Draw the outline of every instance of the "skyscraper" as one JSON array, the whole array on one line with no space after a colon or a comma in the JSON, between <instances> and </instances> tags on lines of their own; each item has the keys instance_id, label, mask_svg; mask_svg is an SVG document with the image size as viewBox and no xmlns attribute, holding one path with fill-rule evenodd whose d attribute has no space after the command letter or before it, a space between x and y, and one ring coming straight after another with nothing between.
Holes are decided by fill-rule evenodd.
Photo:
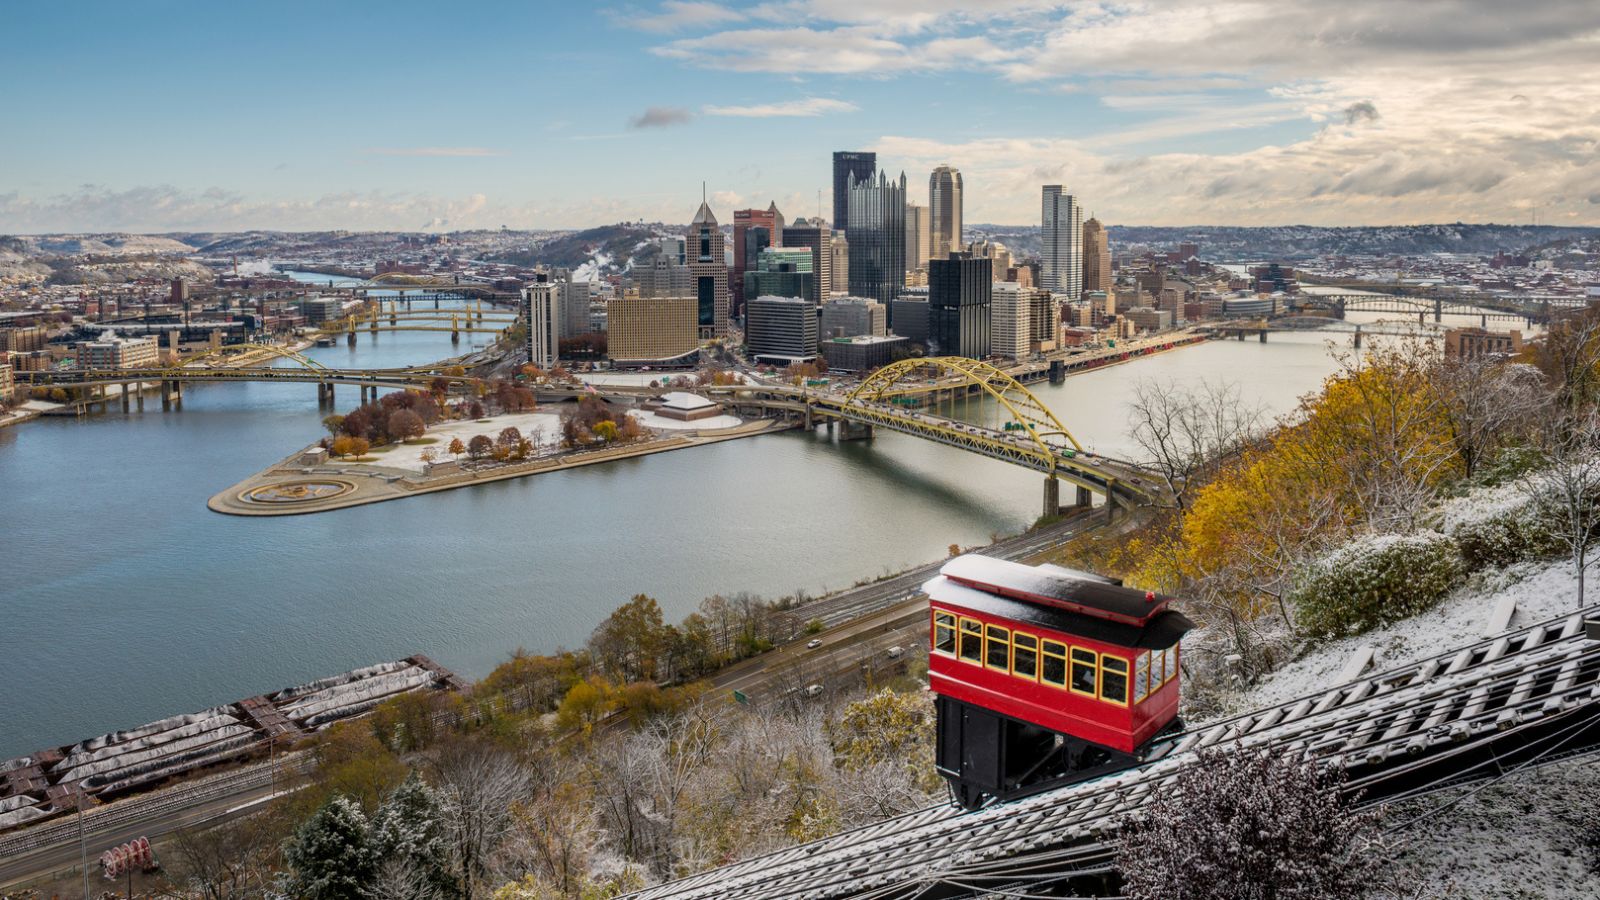
<instances>
[{"instance_id":1,"label":"skyscraper","mask_svg":"<svg viewBox=\"0 0 1600 900\"><path fill-rule=\"evenodd\" d=\"M1109 291L1112 283L1110 258L1107 233L1098 219L1092 217L1083 224L1083 277L1082 288L1083 292Z\"/></svg>"},{"instance_id":2,"label":"skyscraper","mask_svg":"<svg viewBox=\"0 0 1600 900\"><path fill-rule=\"evenodd\" d=\"M930 259L944 259L952 252L964 249L963 236L963 181L959 171L947 165L942 165L933 170L929 181Z\"/></svg>"},{"instance_id":3,"label":"skyscraper","mask_svg":"<svg viewBox=\"0 0 1600 900\"><path fill-rule=\"evenodd\" d=\"M869 179L876 170L876 153L867 151L835 151L833 155L833 213L832 226L835 231L848 229L848 195L851 182Z\"/></svg>"},{"instance_id":4,"label":"skyscraper","mask_svg":"<svg viewBox=\"0 0 1600 900\"><path fill-rule=\"evenodd\" d=\"M849 261L849 243L843 231L836 231L831 235L830 248L832 259L831 266L832 274L831 291L841 293L848 293Z\"/></svg>"},{"instance_id":5,"label":"skyscraper","mask_svg":"<svg viewBox=\"0 0 1600 900\"><path fill-rule=\"evenodd\" d=\"M814 275L812 300L820 304L833 289L832 246L832 228L820 218L810 220L802 218L783 229L782 244L786 249L801 248L810 249L812 256L811 269Z\"/></svg>"},{"instance_id":6,"label":"skyscraper","mask_svg":"<svg viewBox=\"0 0 1600 900\"><path fill-rule=\"evenodd\" d=\"M774 202L766 210L758 209L735 210L733 216L734 263L730 273L730 288L736 313L742 312L743 290L743 275L754 267L761 251L769 247L782 247L783 218Z\"/></svg>"},{"instance_id":7,"label":"skyscraper","mask_svg":"<svg viewBox=\"0 0 1600 900\"><path fill-rule=\"evenodd\" d=\"M530 363L541 369L549 369L555 366L557 358L559 324L557 320L557 286L548 282L541 282L523 288L523 312L528 328L527 348Z\"/></svg>"},{"instance_id":8,"label":"skyscraper","mask_svg":"<svg viewBox=\"0 0 1600 900\"><path fill-rule=\"evenodd\" d=\"M1042 229L1041 233L1042 281L1046 289L1066 296L1069 301L1077 301L1083 292L1083 224L1081 207L1073 195L1064 193L1061 185L1044 185L1042 199Z\"/></svg>"},{"instance_id":9,"label":"skyscraper","mask_svg":"<svg viewBox=\"0 0 1600 900\"><path fill-rule=\"evenodd\" d=\"M1028 358L1032 334L1031 317L1031 292L1014 283L997 282L992 285L991 310L991 352L995 355L1021 361Z\"/></svg>"},{"instance_id":10,"label":"skyscraper","mask_svg":"<svg viewBox=\"0 0 1600 900\"><path fill-rule=\"evenodd\" d=\"M929 317L927 341L930 355L958 356L980 359L990 356L992 275L991 260L961 252L929 260Z\"/></svg>"},{"instance_id":11,"label":"skyscraper","mask_svg":"<svg viewBox=\"0 0 1600 900\"><path fill-rule=\"evenodd\" d=\"M915 204L906 204L906 240L907 244L905 265L908 271L914 271L926 267L929 256L930 235L929 228L930 218L927 206Z\"/></svg>"},{"instance_id":12,"label":"skyscraper","mask_svg":"<svg viewBox=\"0 0 1600 900\"><path fill-rule=\"evenodd\" d=\"M703 201L688 230L688 265L692 288L697 301L697 326L701 339L726 335L730 301L728 268L726 262L724 237L714 215L707 204Z\"/></svg>"},{"instance_id":13,"label":"skyscraper","mask_svg":"<svg viewBox=\"0 0 1600 900\"><path fill-rule=\"evenodd\" d=\"M885 173L852 181L848 196L847 234L849 243L848 288L850 295L874 299L887 305L905 284L905 213L906 181L904 173L894 182Z\"/></svg>"}]
</instances>

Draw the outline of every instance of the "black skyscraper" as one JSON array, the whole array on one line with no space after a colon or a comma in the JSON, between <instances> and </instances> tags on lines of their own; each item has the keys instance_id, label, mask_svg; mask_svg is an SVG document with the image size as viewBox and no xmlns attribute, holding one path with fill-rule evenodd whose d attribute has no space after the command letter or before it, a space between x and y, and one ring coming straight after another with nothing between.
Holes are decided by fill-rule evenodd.
<instances>
[{"instance_id":1,"label":"black skyscraper","mask_svg":"<svg viewBox=\"0 0 1600 900\"><path fill-rule=\"evenodd\" d=\"M850 294L876 300L888 307L905 286L905 213L906 181L903 172L897 180L890 180L885 172L852 181L848 191L848 215L846 231L849 244L849 268L847 282Z\"/></svg>"},{"instance_id":2,"label":"black skyscraper","mask_svg":"<svg viewBox=\"0 0 1600 900\"><path fill-rule=\"evenodd\" d=\"M952 253L948 258L929 260L929 328L928 342L930 355L954 356L982 359L990 355L990 326L992 287L991 259L984 257L973 258L969 253Z\"/></svg>"},{"instance_id":3,"label":"black skyscraper","mask_svg":"<svg viewBox=\"0 0 1600 900\"><path fill-rule=\"evenodd\" d=\"M848 230L848 191L852 177L857 181L863 181L873 176L876 170L876 152L856 151L835 151L833 155L833 208L832 229L837 230Z\"/></svg>"}]
</instances>

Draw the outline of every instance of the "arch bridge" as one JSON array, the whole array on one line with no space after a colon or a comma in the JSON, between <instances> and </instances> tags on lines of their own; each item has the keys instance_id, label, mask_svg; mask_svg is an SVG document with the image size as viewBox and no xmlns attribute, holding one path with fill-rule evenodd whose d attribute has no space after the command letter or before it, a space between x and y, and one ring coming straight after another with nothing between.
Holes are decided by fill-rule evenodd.
<instances>
[{"instance_id":1,"label":"arch bridge","mask_svg":"<svg viewBox=\"0 0 1600 900\"><path fill-rule=\"evenodd\" d=\"M1000 369L980 361L957 357L933 357L904 360L879 369L848 394L803 392L804 401L814 413L844 421L846 437L870 436L872 428L885 428L1027 468L1046 475L1044 507L1047 515L1059 512L1059 483L1063 481L1078 487L1077 505L1088 506L1091 491L1107 497L1109 509L1118 505L1129 507L1161 498L1162 490L1156 477L1135 464L1087 452L1055 414L1018 381ZM998 428L962 421L927 411L923 407L944 399L972 396L991 401L1010 418Z\"/></svg>"}]
</instances>

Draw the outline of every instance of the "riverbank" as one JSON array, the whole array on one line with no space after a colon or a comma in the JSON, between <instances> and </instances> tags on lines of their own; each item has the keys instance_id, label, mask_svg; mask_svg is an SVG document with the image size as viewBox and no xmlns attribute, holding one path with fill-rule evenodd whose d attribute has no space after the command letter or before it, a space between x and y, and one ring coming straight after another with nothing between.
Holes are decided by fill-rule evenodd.
<instances>
[{"instance_id":1,"label":"riverbank","mask_svg":"<svg viewBox=\"0 0 1600 900\"><path fill-rule=\"evenodd\" d=\"M211 497L206 504L213 511L229 515L257 517L310 514L593 465L784 431L795 426L772 420L757 420L729 428L657 437L641 443L558 455L482 470L458 470L440 475L427 475L407 467L335 462L309 466L300 462L309 447Z\"/></svg>"}]
</instances>

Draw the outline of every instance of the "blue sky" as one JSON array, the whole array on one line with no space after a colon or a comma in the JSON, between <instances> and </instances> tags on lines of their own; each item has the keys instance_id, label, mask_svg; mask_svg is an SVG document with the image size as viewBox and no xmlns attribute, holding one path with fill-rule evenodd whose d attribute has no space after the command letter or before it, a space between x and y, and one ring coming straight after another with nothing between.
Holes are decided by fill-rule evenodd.
<instances>
[{"instance_id":1,"label":"blue sky","mask_svg":"<svg viewBox=\"0 0 1600 900\"><path fill-rule=\"evenodd\" d=\"M1353 0L1333 6L1311 0L1098 3L1037 0L786 0L753 4L648 0L591 6L537 3L14 3L0 73L9 89L0 152L0 232L225 229L581 227L633 218L686 221L705 180L719 215L775 199L792 217L826 205L831 150L876 149L881 163L923 185L930 167L948 161L966 173L968 222L1034 221L1040 183L1064 182L1109 223L1375 224L1432 220L1600 223L1600 4L1551 0L1514 9L1473 0L1418 0L1397 17L1393 3Z\"/></svg>"}]
</instances>

